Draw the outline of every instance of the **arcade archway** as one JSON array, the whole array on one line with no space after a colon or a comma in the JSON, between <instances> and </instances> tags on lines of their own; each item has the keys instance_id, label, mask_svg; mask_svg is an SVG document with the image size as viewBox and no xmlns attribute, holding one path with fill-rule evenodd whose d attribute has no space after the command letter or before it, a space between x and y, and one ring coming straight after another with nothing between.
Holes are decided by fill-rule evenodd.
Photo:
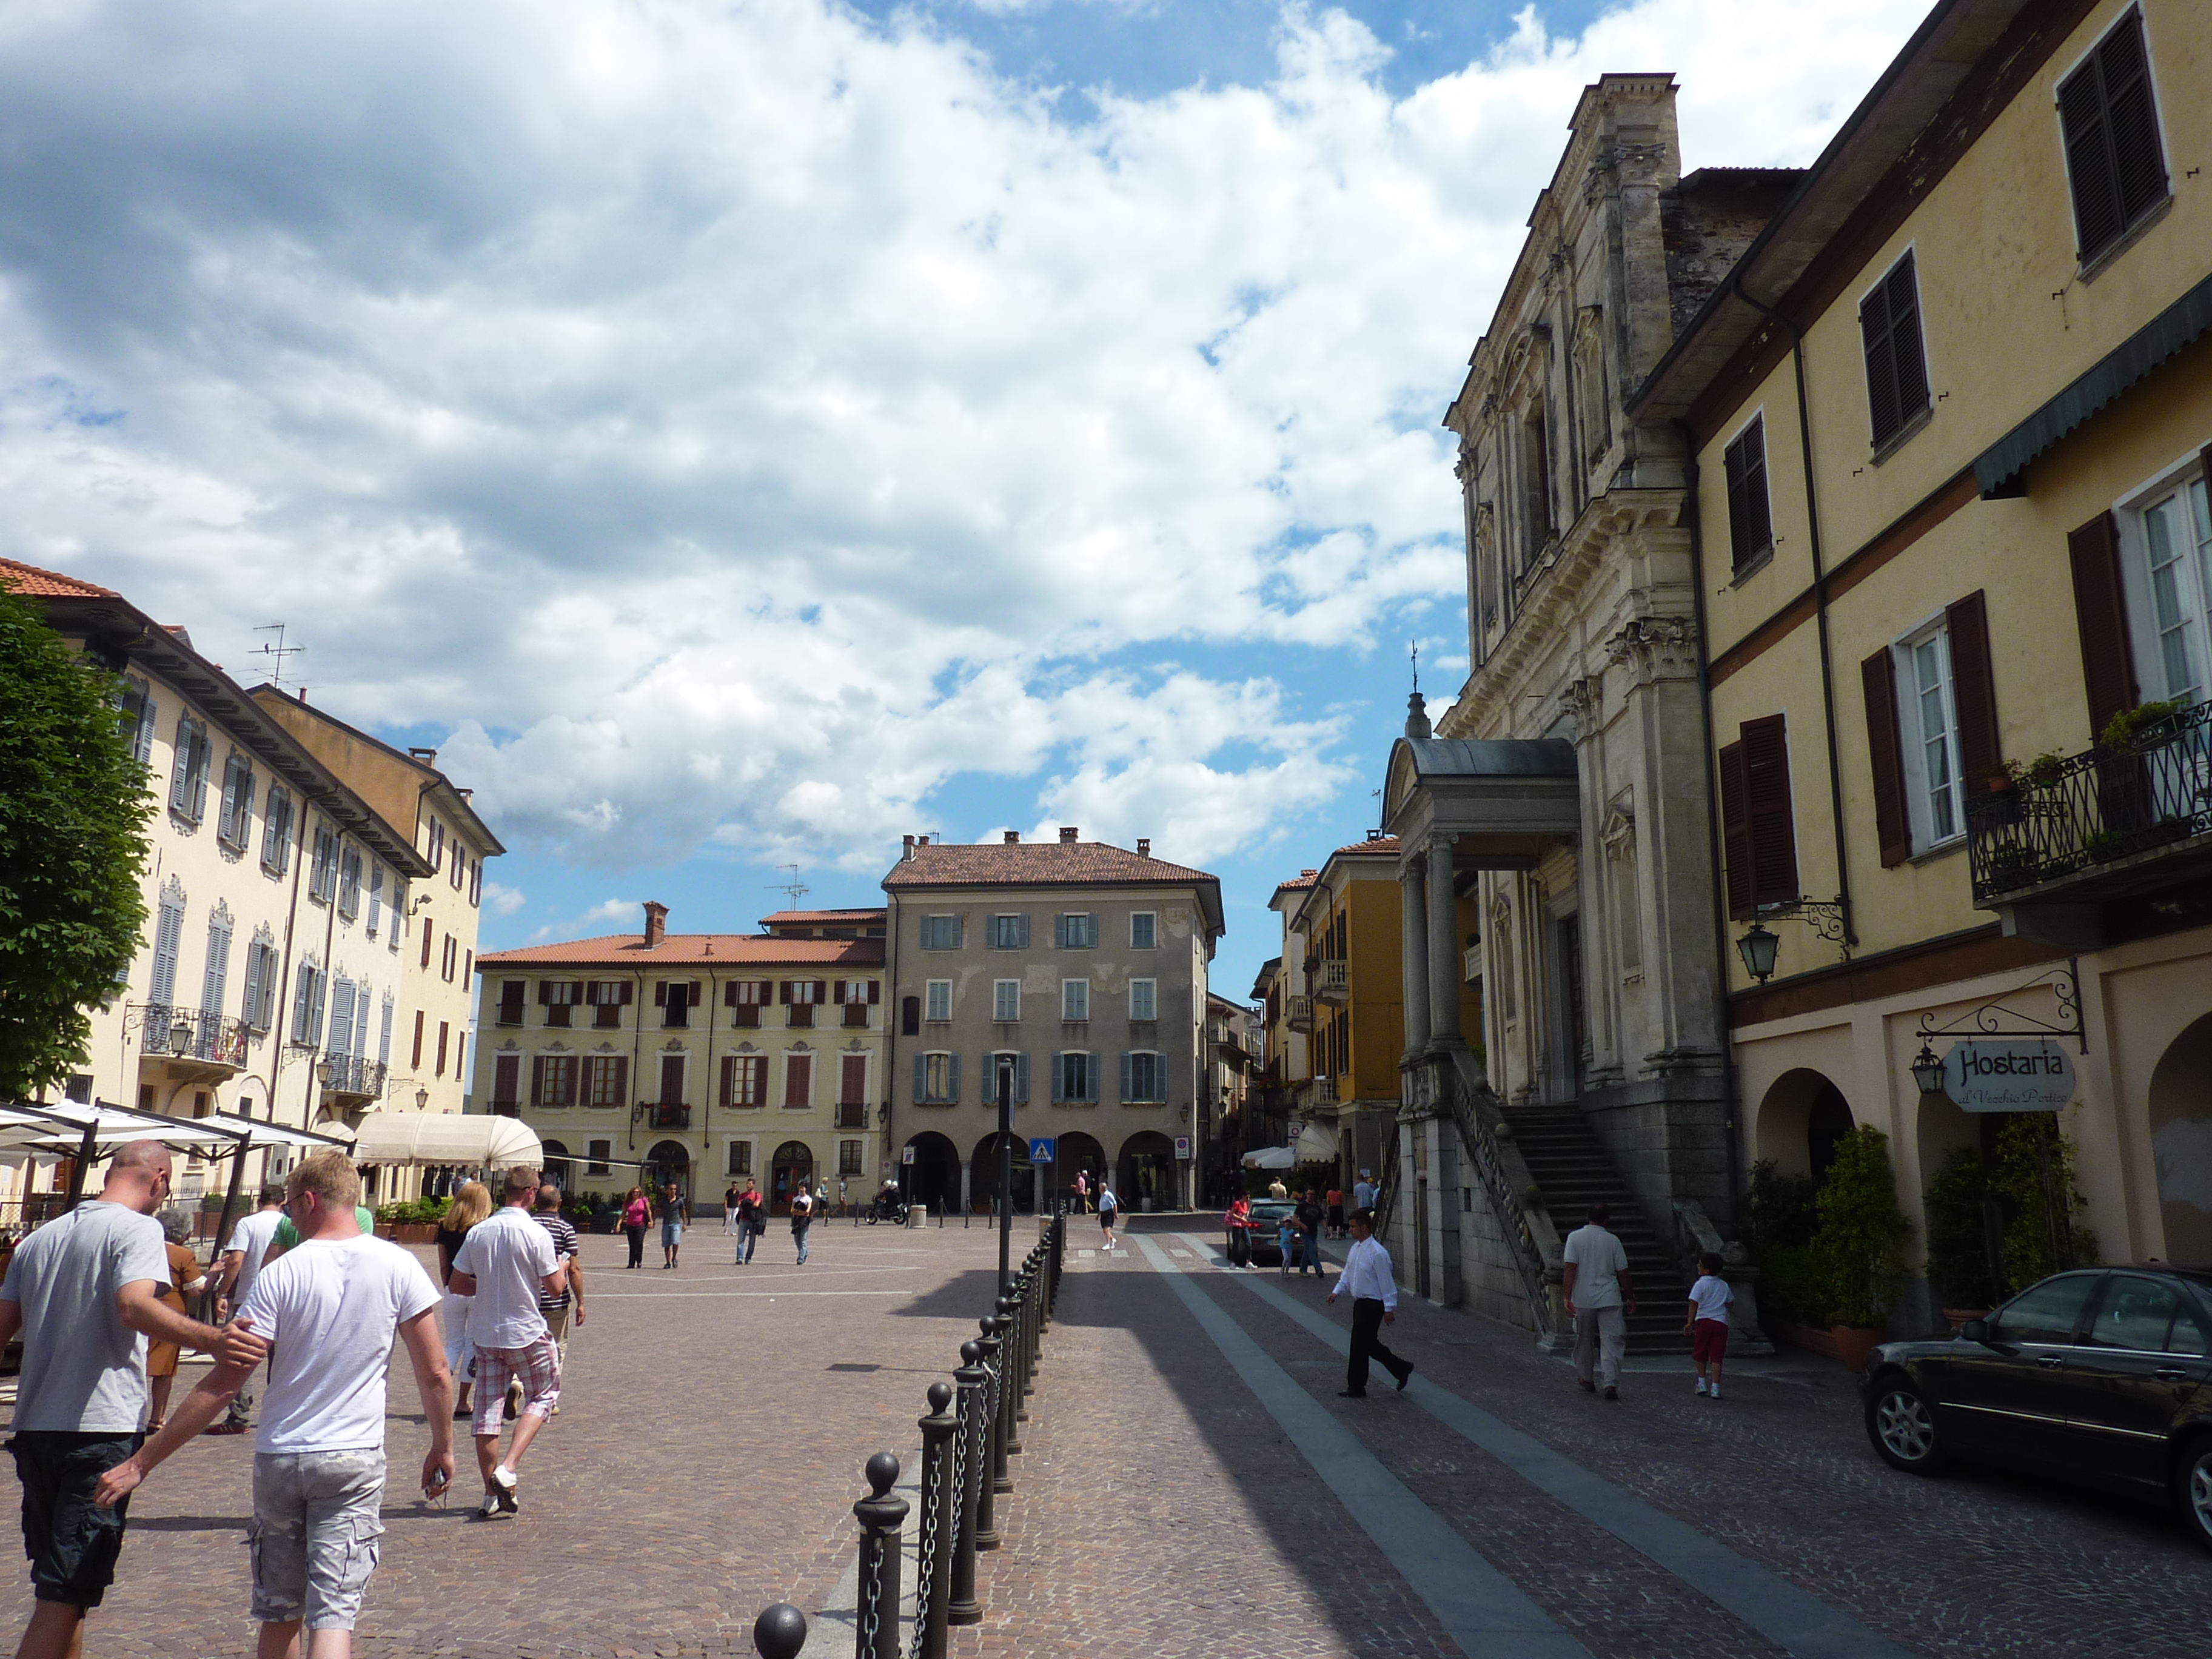
<instances>
[{"instance_id":1,"label":"arcade archway","mask_svg":"<svg viewBox=\"0 0 2212 1659\"><path fill-rule=\"evenodd\" d=\"M1798 1067L1783 1074L1769 1088L1760 1103L1756 1120L1755 1159L1772 1162L1782 1176L1811 1176L1816 1183L1825 1176L1838 1142L1855 1127L1853 1115L1839 1088L1820 1072Z\"/></svg>"},{"instance_id":2,"label":"arcade archway","mask_svg":"<svg viewBox=\"0 0 2212 1659\"><path fill-rule=\"evenodd\" d=\"M796 1191L812 1182L813 1159L811 1149L803 1142L793 1140L782 1143L775 1150L771 1164L770 1207L773 1214L789 1215L792 1199Z\"/></svg>"},{"instance_id":3,"label":"arcade archway","mask_svg":"<svg viewBox=\"0 0 2212 1659\"><path fill-rule=\"evenodd\" d=\"M1094 1206L1099 1181L1108 1166L1103 1146L1087 1133L1063 1133L1056 1137L1058 1196L1073 1205L1077 1174L1085 1176L1086 1189Z\"/></svg>"},{"instance_id":4,"label":"arcade archway","mask_svg":"<svg viewBox=\"0 0 2212 1659\"><path fill-rule=\"evenodd\" d=\"M2212 1014L2192 1023L2169 1045L2153 1072L2148 1093L2148 1115L2167 1261L2192 1264L2212 1262Z\"/></svg>"},{"instance_id":5,"label":"arcade archway","mask_svg":"<svg viewBox=\"0 0 2212 1659\"><path fill-rule=\"evenodd\" d=\"M658 1199L672 1182L678 1187L688 1216L690 1194L690 1159L687 1149L675 1141L660 1141L651 1147L641 1169L649 1191Z\"/></svg>"},{"instance_id":6,"label":"arcade archway","mask_svg":"<svg viewBox=\"0 0 2212 1659\"><path fill-rule=\"evenodd\" d=\"M959 1152L952 1142L944 1134L931 1131L915 1134L906 1144L914 1152L913 1161L900 1165L902 1185L908 1201L941 1214L958 1206L961 1171Z\"/></svg>"},{"instance_id":7,"label":"arcade archway","mask_svg":"<svg viewBox=\"0 0 2212 1659\"><path fill-rule=\"evenodd\" d=\"M970 1200L975 1207L994 1211L999 1200L1000 1137L995 1131L977 1143L971 1164ZM1012 1184L1014 1209L1020 1213L1033 1213L1035 1206L1035 1176L1027 1140L1017 1134L1008 1137L1012 1147Z\"/></svg>"},{"instance_id":8,"label":"arcade archway","mask_svg":"<svg viewBox=\"0 0 2212 1659\"><path fill-rule=\"evenodd\" d=\"M1124 1209L1132 1212L1153 1212L1181 1207L1173 1143L1162 1133L1147 1130L1131 1136L1125 1141L1120 1152L1117 1192Z\"/></svg>"}]
</instances>

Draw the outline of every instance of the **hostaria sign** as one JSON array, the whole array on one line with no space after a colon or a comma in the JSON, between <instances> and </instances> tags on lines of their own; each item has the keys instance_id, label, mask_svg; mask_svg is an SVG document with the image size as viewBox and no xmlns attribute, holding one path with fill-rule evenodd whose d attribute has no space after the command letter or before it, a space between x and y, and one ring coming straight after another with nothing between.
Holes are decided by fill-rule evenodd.
<instances>
[{"instance_id":1,"label":"hostaria sign","mask_svg":"<svg viewBox=\"0 0 2212 1659\"><path fill-rule=\"evenodd\" d=\"M1967 1112L2058 1111L2073 1100L2076 1079L2069 1060L2061 1047L2050 1041L2024 1042L1965 1041L1955 1045L1945 1057L1945 1094Z\"/></svg>"}]
</instances>

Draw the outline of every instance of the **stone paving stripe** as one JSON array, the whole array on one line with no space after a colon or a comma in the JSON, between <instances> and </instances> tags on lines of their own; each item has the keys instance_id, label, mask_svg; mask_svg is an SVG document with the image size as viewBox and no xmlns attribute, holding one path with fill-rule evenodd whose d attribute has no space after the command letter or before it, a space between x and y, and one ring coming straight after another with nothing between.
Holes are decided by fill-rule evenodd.
<instances>
[{"instance_id":1,"label":"stone paving stripe","mask_svg":"<svg viewBox=\"0 0 2212 1659\"><path fill-rule=\"evenodd\" d=\"M827 1656L854 1650L858 1642L859 1525L854 1520L848 1565L820 1608L809 1620L807 1635L799 1659L827 1659ZM913 1620L920 1519L921 1449L917 1447L903 1455L900 1479L892 1490L909 1503L909 1515L901 1531L902 1556L901 1654L907 1651Z\"/></svg>"},{"instance_id":2,"label":"stone paving stripe","mask_svg":"<svg viewBox=\"0 0 2212 1659\"><path fill-rule=\"evenodd\" d=\"M894 1296L910 1297L915 1293L909 1289L799 1291L795 1289L781 1291L592 1291L591 1301L607 1299L677 1299L689 1297L728 1298L774 1298L780 1295L795 1299L800 1297L878 1297Z\"/></svg>"},{"instance_id":3,"label":"stone paving stripe","mask_svg":"<svg viewBox=\"0 0 2212 1659\"><path fill-rule=\"evenodd\" d=\"M1426 1411L1541 1490L1668 1570L1768 1639L1802 1659L1914 1659L1911 1652L1859 1623L1790 1581L1640 1499L1417 1373L1407 1395ZM1206 1252L1214 1264L1341 1354L1349 1352L1349 1333L1260 1278L1233 1268L1218 1252Z\"/></svg>"},{"instance_id":4,"label":"stone paving stripe","mask_svg":"<svg viewBox=\"0 0 2212 1659\"><path fill-rule=\"evenodd\" d=\"M1188 1277L1149 1237L1138 1234L1136 1243L1236 1371L1320 1476L1470 1659L1486 1659L1505 1651L1520 1659L1590 1659L1589 1650L1558 1625L1393 1475Z\"/></svg>"}]
</instances>

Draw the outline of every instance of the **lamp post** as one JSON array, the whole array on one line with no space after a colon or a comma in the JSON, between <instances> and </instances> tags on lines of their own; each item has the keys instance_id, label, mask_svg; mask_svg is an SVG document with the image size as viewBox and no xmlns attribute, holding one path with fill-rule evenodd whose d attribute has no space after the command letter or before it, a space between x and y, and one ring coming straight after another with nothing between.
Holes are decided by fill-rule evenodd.
<instances>
[{"instance_id":1,"label":"lamp post","mask_svg":"<svg viewBox=\"0 0 2212 1659\"><path fill-rule=\"evenodd\" d=\"M1755 920L1750 930L1737 941L1737 948L1747 972L1753 980L1763 985L1774 973L1779 937L1766 928L1761 921Z\"/></svg>"},{"instance_id":2,"label":"lamp post","mask_svg":"<svg viewBox=\"0 0 2212 1659\"><path fill-rule=\"evenodd\" d=\"M187 1056L191 1049L192 1027L189 1018L179 1014L169 1031L170 1052L173 1056Z\"/></svg>"}]
</instances>

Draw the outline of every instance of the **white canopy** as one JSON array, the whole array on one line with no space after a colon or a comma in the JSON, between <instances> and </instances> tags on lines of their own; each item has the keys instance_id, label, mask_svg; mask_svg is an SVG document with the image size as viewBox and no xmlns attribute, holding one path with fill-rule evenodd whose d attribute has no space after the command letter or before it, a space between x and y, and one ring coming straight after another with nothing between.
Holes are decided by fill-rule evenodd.
<instances>
[{"instance_id":1,"label":"white canopy","mask_svg":"<svg viewBox=\"0 0 2212 1659\"><path fill-rule=\"evenodd\" d=\"M95 1158L103 1158L131 1141L154 1139L174 1150L210 1158L228 1157L238 1152L281 1145L307 1148L343 1146L351 1132L334 1125L337 1134L304 1131L222 1112L201 1119L183 1119L101 1103L92 1105L62 1101L39 1105L0 1106L0 1149L74 1156L81 1151L86 1128L91 1128Z\"/></svg>"},{"instance_id":2,"label":"white canopy","mask_svg":"<svg viewBox=\"0 0 2212 1659\"><path fill-rule=\"evenodd\" d=\"M520 1121L501 1115L400 1112L374 1112L364 1118L353 1146L356 1162L367 1164L438 1164L478 1168L519 1165L538 1168L544 1151L538 1136Z\"/></svg>"},{"instance_id":3,"label":"white canopy","mask_svg":"<svg viewBox=\"0 0 2212 1659\"><path fill-rule=\"evenodd\" d=\"M1298 1159L1291 1147L1285 1146L1258 1149L1246 1153L1242 1161L1244 1167L1260 1170L1286 1170L1295 1168Z\"/></svg>"},{"instance_id":4,"label":"white canopy","mask_svg":"<svg viewBox=\"0 0 2212 1659\"><path fill-rule=\"evenodd\" d=\"M1295 1154L1297 1163L1332 1163L1338 1158L1340 1148L1340 1133L1334 1124L1316 1121L1304 1124L1300 1128L1295 1141Z\"/></svg>"}]
</instances>

